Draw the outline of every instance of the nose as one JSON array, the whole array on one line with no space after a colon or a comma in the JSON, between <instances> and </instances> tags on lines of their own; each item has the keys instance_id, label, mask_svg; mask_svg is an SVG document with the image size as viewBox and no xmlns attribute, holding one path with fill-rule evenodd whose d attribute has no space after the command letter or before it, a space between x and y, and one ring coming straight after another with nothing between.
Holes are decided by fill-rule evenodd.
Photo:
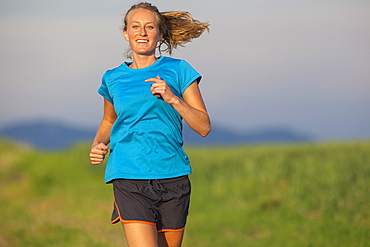
<instances>
[{"instance_id":1,"label":"nose","mask_svg":"<svg viewBox=\"0 0 370 247\"><path fill-rule=\"evenodd\" d=\"M147 33L145 28L146 27L140 29L140 35L142 36L146 36Z\"/></svg>"}]
</instances>

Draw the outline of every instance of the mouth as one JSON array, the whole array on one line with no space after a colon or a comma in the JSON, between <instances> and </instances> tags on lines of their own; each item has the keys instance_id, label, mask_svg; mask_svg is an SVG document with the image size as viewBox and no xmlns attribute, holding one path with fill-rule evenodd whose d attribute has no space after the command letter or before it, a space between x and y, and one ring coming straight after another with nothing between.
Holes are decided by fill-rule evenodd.
<instances>
[{"instance_id":1,"label":"mouth","mask_svg":"<svg viewBox=\"0 0 370 247\"><path fill-rule=\"evenodd\" d=\"M138 43L147 43L150 41L143 39L139 39L135 41Z\"/></svg>"}]
</instances>

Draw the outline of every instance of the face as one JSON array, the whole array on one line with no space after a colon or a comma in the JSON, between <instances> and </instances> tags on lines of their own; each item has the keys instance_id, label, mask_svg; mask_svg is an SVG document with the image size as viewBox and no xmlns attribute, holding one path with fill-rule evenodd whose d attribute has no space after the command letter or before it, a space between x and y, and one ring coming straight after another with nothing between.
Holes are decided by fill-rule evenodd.
<instances>
[{"instance_id":1,"label":"face","mask_svg":"<svg viewBox=\"0 0 370 247\"><path fill-rule=\"evenodd\" d=\"M155 55L155 51L157 44L162 38L162 34L160 34L157 20L155 15L152 11L145 9L137 9L128 14L127 23L127 30L123 30L124 37L129 43L132 50L134 57L135 54L140 55Z\"/></svg>"}]
</instances>

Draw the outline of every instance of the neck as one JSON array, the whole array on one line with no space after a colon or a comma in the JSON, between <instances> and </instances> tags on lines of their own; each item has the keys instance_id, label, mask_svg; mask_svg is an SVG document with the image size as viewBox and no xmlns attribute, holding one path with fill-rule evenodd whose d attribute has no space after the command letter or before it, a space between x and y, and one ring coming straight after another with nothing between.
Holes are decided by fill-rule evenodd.
<instances>
[{"instance_id":1,"label":"neck","mask_svg":"<svg viewBox=\"0 0 370 247\"><path fill-rule=\"evenodd\" d=\"M131 65L130 64L130 68L135 69L140 69L148 67L154 63L157 59L155 56L156 55L146 56L134 55L133 57L133 61Z\"/></svg>"}]
</instances>

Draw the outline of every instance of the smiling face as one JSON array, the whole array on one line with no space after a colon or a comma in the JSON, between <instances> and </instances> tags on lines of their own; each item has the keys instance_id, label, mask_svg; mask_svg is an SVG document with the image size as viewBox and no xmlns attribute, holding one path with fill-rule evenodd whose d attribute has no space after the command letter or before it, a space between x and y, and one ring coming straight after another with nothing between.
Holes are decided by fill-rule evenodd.
<instances>
[{"instance_id":1,"label":"smiling face","mask_svg":"<svg viewBox=\"0 0 370 247\"><path fill-rule=\"evenodd\" d=\"M143 55L148 56L155 55L155 50L158 42L162 39L162 35L159 30L157 16L151 11L146 9L140 8L131 12L127 17L127 23L126 28L127 29L123 30L124 37L129 43L134 57L137 55Z\"/></svg>"}]
</instances>

